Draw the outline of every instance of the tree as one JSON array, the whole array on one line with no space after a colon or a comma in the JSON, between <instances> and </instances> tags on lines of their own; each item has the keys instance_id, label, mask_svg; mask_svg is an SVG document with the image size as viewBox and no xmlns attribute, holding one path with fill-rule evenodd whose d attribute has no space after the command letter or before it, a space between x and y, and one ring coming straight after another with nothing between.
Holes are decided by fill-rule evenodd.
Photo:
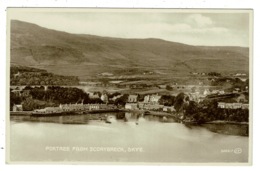
<instances>
[{"instance_id":1,"label":"tree","mask_svg":"<svg viewBox=\"0 0 260 171\"><path fill-rule=\"evenodd\" d=\"M222 75L220 73L214 72L209 72L208 74L209 76L213 76L220 77Z\"/></svg>"},{"instance_id":2,"label":"tree","mask_svg":"<svg viewBox=\"0 0 260 171\"><path fill-rule=\"evenodd\" d=\"M128 101L128 97L129 95L128 94L124 94L124 95L117 99L116 99L115 103L116 105L120 105L124 106L127 102Z\"/></svg>"},{"instance_id":3,"label":"tree","mask_svg":"<svg viewBox=\"0 0 260 171\"><path fill-rule=\"evenodd\" d=\"M175 96L167 95L162 95L160 99L159 100L159 104L162 105L169 106L173 106L175 101Z\"/></svg>"},{"instance_id":4,"label":"tree","mask_svg":"<svg viewBox=\"0 0 260 171\"><path fill-rule=\"evenodd\" d=\"M192 116L196 115L199 111L199 107L197 103L193 101L190 101L189 106L188 104L185 108L185 116Z\"/></svg>"},{"instance_id":5,"label":"tree","mask_svg":"<svg viewBox=\"0 0 260 171\"><path fill-rule=\"evenodd\" d=\"M166 86L166 90L170 91L174 90L173 89L171 86L167 85Z\"/></svg>"},{"instance_id":6,"label":"tree","mask_svg":"<svg viewBox=\"0 0 260 171\"><path fill-rule=\"evenodd\" d=\"M175 111L176 110L178 113L182 107L183 107L185 94L184 93L180 93L176 96L174 104Z\"/></svg>"},{"instance_id":7,"label":"tree","mask_svg":"<svg viewBox=\"0 0 260 171\"><path fill-rule=\"evenodd\" d=\"M22 100L20 96L10 91L10 110L12 110L13 105L16 104L21 104Z\"/></svg>"}]
</instances>

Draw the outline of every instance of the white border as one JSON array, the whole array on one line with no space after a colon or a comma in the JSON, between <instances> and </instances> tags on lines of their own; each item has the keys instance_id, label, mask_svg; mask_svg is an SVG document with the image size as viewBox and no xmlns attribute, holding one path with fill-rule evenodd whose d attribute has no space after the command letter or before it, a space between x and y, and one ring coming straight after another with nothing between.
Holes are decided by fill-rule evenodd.
<instances>
[{"instance_id":1,"label":"white border","mask_svg":"<svg viewBox=\"0 0 260 171\"><path fill-rule=\"evenodd\" d=\"M2 57L0 62L1 66L1 91L2 96L1 101L0 138L0 169L21 170L26 169L32 170L39 169L39 166L27 166L25 165L21 166L17 165L13 166L9 166L5 165L5 150L1 149L1 147L5 147L5 132L4 128L5 112L5 94L6 90L5 86L6 74L6 54L5 49L6 39L5 41L6 33L6 13L5 11L6 7L84 7L108 7L143 8L228 8L226 9L235 8L250 8L254 9L254 44L259 45L259 33L255 30L260 30L259 25L259 10L260 4L257 4L257 0L189 0L183 1L185 0L154 0L144 1L133 0L129 1L123 0L95 0L91 1L67 0L46 0L42 2L35 0L12 0L6 1L0 0L0 25L1 23L0 42L1 48L0 53ZM235 167L237 168L229 167L199 167L195 169L206 170L210 169L213 170L225 169L248 170L252 170L259 169L259 165L257 161L259 158L259 139L257 135L258 133L259 110L257 103L257 96L259 92L258 86L259 82L259 78L257 78L258 68L260 60L259 55L259 49L255 46L253 54L254 56L253 66L254 72L254 76L253 83L254 81L253 117L254 121L253 125L254 133L253 137L254 141L253 161L254 167ZM40 169L51 169L51 168L67 170L75 169L85 169L84 166L62 166L64 167L50 165L52 166L41 166ZM161 167L159 168L149 166L143 169L155 170L160 169L172 169L168 167ZM118 170L126 169L121 166L114 167L109 165L109 169ZM178 169L183 170L193 169L195 168L194 167L178 167ZM97 168L100 169L107 169L106 165ZM141 167L130 166L132 167L128 169L136 169ZM88 169L93 169L93 166L88 166Z\"/></svg>"}]
</instances>

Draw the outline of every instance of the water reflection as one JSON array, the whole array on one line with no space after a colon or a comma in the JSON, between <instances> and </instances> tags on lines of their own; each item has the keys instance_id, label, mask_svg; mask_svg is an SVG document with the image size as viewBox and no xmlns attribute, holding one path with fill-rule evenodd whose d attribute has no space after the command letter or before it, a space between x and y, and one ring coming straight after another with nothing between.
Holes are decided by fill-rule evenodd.
<instances>
[{"instance_id":1,"label":"water reflection","mask_svg":"<svg viewBox=\"0 0 260 171\"><path fill-rule=\"evenodd\" d=\"M176 121L174 117L168 116L162 116L138 113L130 112L118 112L116 113L109 113L89 114L85 114L57 116L40 117L38 116L11 116L11 121L20 122L33 122L48 123L69 124L84 125L88 124L93 121L101 123L112 124L118 122L125 123L129 123L133 124L138 125L143 122L147 122L168 123L175 123ZM249 128L248 124L217 124L212 123L200 125L201 126L213 132L230 135L248 136ZM184 126L188 129L193 129L199 126L192 124L185 124Z\"/></svg>"},{"instance_id":2,"label":"water reflection","mask_svg":"<svg viewBox=\"0 0 260 171\"><path fill-rule=\"evenodd\" d=\"M116 121L127 122L134 122L137 124L141 121L145 120L149 121L168 122L176 122L173 118L162 116L144 115L139 113L123 112L118 112L118 113L88 114L74 115L54 116L50 116L46 117L42 116L43 117L35 116L11 116L11 120L13 121L20 122L28 121L33 122L46 122L64 124L88 124L90 120L91 121L93 120L108 123L112 123Z\"/></svg>"},{"instance_id":3,"label":"water reflection","mask_svg":"<svg viewBox=\"0 0 260 171\"><path fill-rule=\"evenodd\" d=\"M10 157L12 161L68 161L103 162L199 162L248 162L248 137L224 135L211 132L203 127L197 127L187 128L184 124L176 123L163 123L166 118L151 115L139 116L133 113L118 114L106 113L108 114L86 115L80 115L53 117L12 117L10 129ZM73 151L74 147L79 148L83 148L100 147L98 148L114 147L121 148L127 151L130 148L142 148L143 152L109 152ZM63 147L70 148L70 152L58 151L48 151L45 147ZM233 150L238 148L242 150L241 154L222 152L224 150ZM106 117L108 117L111 123L107 123ZM45 123L47 122L56 122L54 123Z\"/></svg>"}]
</instances>

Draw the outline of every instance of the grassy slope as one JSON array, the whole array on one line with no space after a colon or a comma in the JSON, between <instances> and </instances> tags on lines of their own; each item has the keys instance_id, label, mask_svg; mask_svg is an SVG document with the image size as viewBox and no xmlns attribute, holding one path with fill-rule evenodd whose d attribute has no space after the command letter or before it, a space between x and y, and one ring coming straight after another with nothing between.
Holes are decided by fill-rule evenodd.
<instances>
[{"instance_id":1,"label":"grassy slope","mask_svg":"<svg viewBox=\"0 0 260 171\"><path fill-rule=\"evenodd\" d=\"M119 73L127 68L131 68L135 67L141 70L149 70L158 71L166 73L172 73L181 72L186 73L191 71L204 72L212 71L225 72L239 71L248 72L249 54L248 48L236 47L219 47L191 46L183 44L156 39L123 39L102 37L87 35L77 35L43 28L36 25L19 21L11 21L11 62L23 65L36 67L46 69L49 71L60 74L73 75L84 77L92 76L102 72L112 72Z\"/></svg>"}]
</instances>

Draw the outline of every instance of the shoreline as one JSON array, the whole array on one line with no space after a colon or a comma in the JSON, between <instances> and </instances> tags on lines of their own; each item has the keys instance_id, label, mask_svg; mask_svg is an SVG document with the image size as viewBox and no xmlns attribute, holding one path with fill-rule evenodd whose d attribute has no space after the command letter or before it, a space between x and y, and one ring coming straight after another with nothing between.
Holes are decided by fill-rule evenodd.
<instances>
[{"instance_id":1,"label":"shoreline","mask_svg":"<svg viewBox=\"0 0 260 171\"><path fill-rule=\"evenodd\" d=\"M141 115L146 116L159 117L161 122L170 122L182 124L189 127L195 127L197 126L205 128L210 131L213 132L221 134L229 135L242 136L249 136L249 123L243 122L221 121L220 120L216 121L212 121L200 124L199 124L195 122L183 122L176 116L172 114L164 112L152 111L134 110L116 109L112 109L108 110L99 110L85 111L70 113L69 112L61 114L59 113L54 113L45 115L43 114L33 115L31 111L10 112L10 116L13 117L28 117L40 122L38 119L36 120L32 118L45 118L53 122L53 121L52 117L59 116L81 116L88 115L95 118L98 114L97 120L101 119L99 114L106 113L110 113L113 115L119 113L130 112L137 115L135 116L138 118L143 116ZM72 119L73 120L68 122L68 123L79 124L77 123L82 123L81 121ZM107 118L103 118L104 121ZM75 123L73 122L78 121Z\"/></svg>"},{"instance_id":2,"label":"shoreline","mask_svg":"<svg viewBox=\"0 0 260 171\"><path fill-rule=\"evenodd\" d=\"M249 123L247 122L241 122L231 121L219 120L211 121L200 124L196 123L198 122L188 121L183 121L176 116L170 113L165 112L161 111L157 111L139 110L119 109L101 109L103 110L99 110L81 111L76 111L57 113L37 114L33 114L33 111L18 111L16 112L10 111L10 116L28 116L45 117L58 116L75 115L94 114L104 113L109 112L130 112L138 114L149 115L151 115L160 117L171 117L175 119L177 123L179 121L184 124L196 125L213 124L217 124L222 125L226 124L241 125L249 125Z\"/></svg>"},{"instance_id":3,"label":"shoreline","mask_svg":"<svg viewBox=\"0 0 260 171\"><path fill-rule=\"evenodd\" d=\"M205 124L227 124L242 125L249 125L249 123L247 122L241 122L231 121L227 121L215 120L217 121L212 121L204 123Z\"/></svg>"},{"instance_id":4,"label":"shoreline","mask_svg":"<svg viewBox=\"0 0 260 171\"><path fill-rule=\"evenodd\" d=\"M118 109L106 109L102 110L98 110L82 111L73 111L57 113L53 113L39 114L34 114L33 111L22 111L16 112L10 111L10 116L37 116L42 117L40 116L44 117L59 116L73 115L77 115L92 114L100 113L113 112L124 112L124 110Z\"/></svg>"}]
</instances>

